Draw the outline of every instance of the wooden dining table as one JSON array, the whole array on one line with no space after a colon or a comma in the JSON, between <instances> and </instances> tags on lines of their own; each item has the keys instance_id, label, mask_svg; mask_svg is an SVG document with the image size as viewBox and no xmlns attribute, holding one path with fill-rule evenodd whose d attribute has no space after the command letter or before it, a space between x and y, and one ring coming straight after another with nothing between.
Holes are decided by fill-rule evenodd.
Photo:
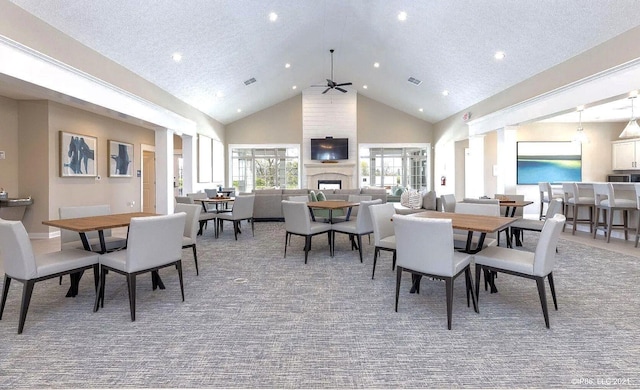
<instances>
[{"instance_id":1,"label":"wooden dining table","mask_svg":"<svg viewBox=\"0 0 640 390\"><path fill-rule=\"evenodd\" d=\"M522 207L522 208L532 204L535 202L529 201L504 200L500 200L500 203L499 203L501 207L505 207L505 217L514 217L517 208Z\"/></svg>"},{"instance_id":2,"label":"wooden dining table","mask_svg":"<svg viewBox=\"0 0 640 390\"><path fill-rule=\"evenodd\" d=\"M307 206L309 207L311 214L312 220L315 221L315 216L313 212L314 209L322 209L329 210L329 223L333 224L333 211L339 209L343 209L348 208L345 220L349 220L352 208L356 206L360 206L358 202L352 202L341 200L324 200L326 201L307 202Z\"/></svg>"},{"instance_id":3,"label":"wooden dining table","mask_svg":"<svg viewBox=\"0 0 640 390\"><path fill-rule=\"evenodd\" d=\"M154 213L138 212L127 213L114 214L74 218L43 221L42 224L49 226L78 232L85 250L91 251L91 247L88 240L86 233L94 231L98 231L100 243L100 253L107 253L103 230L130 226L131 218L138 217L145 217L159 215ZM73 297L77 295L79 282L82 276L82 272L71 275L71 287L67 293L67 297ZM165 287L156 270L152 274L152 279L153 289L159 288L164 289Z\"/></svg>"}]
</instances>

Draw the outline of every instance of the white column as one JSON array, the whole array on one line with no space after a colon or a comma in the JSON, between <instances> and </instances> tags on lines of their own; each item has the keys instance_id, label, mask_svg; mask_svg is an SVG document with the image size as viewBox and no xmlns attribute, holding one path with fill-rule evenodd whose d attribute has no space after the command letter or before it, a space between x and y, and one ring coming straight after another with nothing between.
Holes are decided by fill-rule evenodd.
<instances>
[{"instance_id":1,"label":"white column","mask_svg":"<svg viewBox=\"0 0 640 390\"><path fill-rule=\"evenodd\" d=\"M196 192L193 189L197 179L196 177L197 171L196 160L197 152L196 148L197 146L196 137L182 134L182 146L183 168L183 196L189 193Z\"/></svg>"},{"instance_id":2,"label":"white column","mask_svg":"<svg viewBox=\"0 0 640 390\"><path fill-rule=\"evenodd\" d=\"M517 171L516 152L517 132L518 126L507 126L497 131L497 165L495 170L497 175L497 188L495 192L505 194L516 194Z\"/></svg>"},{"instance_id":3,"label":"white column","mask_svg":"<svg viewBox=\"0 0 640 390\"><path fill-rule=\"evenodd\" d=\"M167 129L163 129L155 131L156 163L156 212L160 214L167 214L173 212L173 132Z\"/></svg>"},{"instance_id":4,"label":"white column","mask_svg":"<svg viewBox=\"0 0 640 390\"><path fill-rule=\"evenodd\" d=\"M485 137L482 135L476 135L469 138L469 143L468 154L466 155L465 168L465 197L473 198L477 198L485 195L484 178L484 147Z\"/></svg>"}]
</instances>

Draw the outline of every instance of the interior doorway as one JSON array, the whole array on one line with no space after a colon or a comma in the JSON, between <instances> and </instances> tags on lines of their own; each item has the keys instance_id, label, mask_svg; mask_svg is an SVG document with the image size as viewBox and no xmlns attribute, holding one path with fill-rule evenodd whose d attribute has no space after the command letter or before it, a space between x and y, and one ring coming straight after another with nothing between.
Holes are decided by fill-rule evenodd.
<instances>
[{"instance_id":1,"label":"interior doorway","mask_svg":"<svg viewBox=\"0 0 640 390\"><path fill-rule=\"evenodd\" d=\"M142 172L142 212L156 213L156 188L155 175L156 177L155 168L155 151L151 150L143 150L142 153L143 157Z\"/></svg>"}]
</instances>

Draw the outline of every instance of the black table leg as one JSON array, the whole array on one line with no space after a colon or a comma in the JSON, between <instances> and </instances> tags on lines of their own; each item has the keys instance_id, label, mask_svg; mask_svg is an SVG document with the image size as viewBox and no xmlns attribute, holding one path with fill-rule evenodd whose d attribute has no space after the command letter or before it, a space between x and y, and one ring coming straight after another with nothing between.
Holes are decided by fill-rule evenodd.
<instances>
[{"instance_id":1,"label":"black table leg","mask_svg":"<svg viewBox=\"0 0 640 390\"><path fill-rule=\"evenodd\" d=\"M155 290L158 288L161 288L159 289L163 290L165 289L165 285L163 284L162 280L159 275L158 271L152 271L152 289Z\"/></svg>"}]
</instances>

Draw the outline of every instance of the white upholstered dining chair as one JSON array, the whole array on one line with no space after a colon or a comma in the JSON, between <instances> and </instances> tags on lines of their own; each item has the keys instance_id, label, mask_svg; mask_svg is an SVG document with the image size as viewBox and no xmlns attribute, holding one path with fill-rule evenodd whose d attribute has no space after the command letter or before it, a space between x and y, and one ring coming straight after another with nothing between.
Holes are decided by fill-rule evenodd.
<instances>
[{"instance_id":1,"label":"white upholstered dining chair","mask_svg":"<svg viewBox=\"0 0 640 390\"><path fill-rule=\"evenodd\" d=\"M356 219L332 224L332 237L331 241L333 247L331 251L335 253L335 232L348 234L352 243L352 247L353 249L354 240L358 240L356 244L358 248L361 263L363 262L362 253L362 236L373 233L373 227L369 207L372 205L381 204L383 200L379 199L374 200L364 201L360 201L360 211L359 215Z\"/></svg>"},{"instance_id":2,"label":"white upholstered dining chair","mask_svg":"<svg viewBox=\"0 0 640 390\"><path fill-rule=\"evenodd\" d=\"M282 207L285 224L285 243L284 256L286 259L287 249L292 235L296 235L305 237L305 244L304 248L305 254L305 263L307 265L308 253L311 249L311 238L317 234L327 233L329 245L330 255L332 255L331 236L331 224L312 221L309 209L305 203L282 200Z\"/></svg>"},{"instance_id":3,"label":"white upholstered dining chair","mask_svg":"<svg viewBox=\"0 0 640 390\"><path fill-rule=\"evenodd\" d=\"M5 273L2 297L0 308L0 320L3 314L11 281L15 280L21 282L23 286L18 328L18 334L23 332L25 322L35 283L41 281L69 274L78 273L93 267L97 290L98 262L98 254L82 249L65 249L58 251L39 255L35 255L27 233L21 221L9 221L0 219L0 259Z\"/></svg>"},{"instance_id":4,"label":"white upholstered dining chair","mask_svg":"<svg viewBox=\"0 0 640 390\"><path fill-rule=\"evenodd\" d=\"M392 220L393 216L395 213L395 206L391 203L386 203L382 204L374 204L369 207L373 226L374 244L375 244L373 264L372 275L372 279L374 279L376 264L378 258L381 250L389 251L393 253L392 264L392 270L395 270L396 260L396 242L394 228Z\"/></svg>"},{"instance_id":5,"label":"white upholstered dining chair","mask_svg":"<svg viewBox=\"0 0 640 390\"><path fill-rule=\"evenodd\" d=\"M445 281L447 316L447 326L450 331L452 320L453 290L454 280L464 272L467 291L467 303L469 307L469 295L473 301L474 310L477 311L476 301L472 289L470 262L473 256L468 254L455 251L453 245L453 236L452 221L448 219L419 218L410 216L395 215L393 221L396 240L396 250L397 254L396 275L395 309L397 313L402 272L407 271L417 276L415 280L417 293L419 290L420 277L424 276Z\"/></svg>"},{"instance_id":6,"label":"white upholstered dining chair","mask_svg":"<svg viewBox=\"0 0 640 390\"><path fill-rule=\"evenodd\" d=\"M183 249L192 248L196 270L196 274L199 275L197 252L197 248L196 250L199 220L202 209L201 205L191 204L184 204L180 203L175 205L175 212L178 213L182 212L186 214L183 236L183 241L182 245Z\"/></svg>"},{"instance_id":7,"label":"white upholstered dining chair","mask_svg":"<svg viewBox=\"0 0 640 390\"><path fill-rule=\"evenodd\" d=\"M185 213L180 212L175 214L147 217L132 218L129 229L128 245L126 250L103 254L99 256L100 268L100 278L99 289L94 306L94 311L98 311L98 305L104 306L106 271L112 271L126 276L129 295L131 321L135 321L136 315L136 276L143 273L152 272L166 267L175 266L178 272L182 298L184 302L184 290L182 272L182 251L183 235L186 217Z\"/></svg>"}]
</instances>

